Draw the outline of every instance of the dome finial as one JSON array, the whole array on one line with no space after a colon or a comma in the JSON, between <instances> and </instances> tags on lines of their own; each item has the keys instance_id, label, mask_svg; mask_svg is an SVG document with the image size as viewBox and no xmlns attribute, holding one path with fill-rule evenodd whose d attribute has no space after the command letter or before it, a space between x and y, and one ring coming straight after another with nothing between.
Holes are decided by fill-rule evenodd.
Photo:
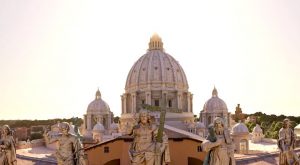
<instances>
[{"instance_id":1,"label":"dome finial","mask_svg":"<svg viewBox=\"0 0 300 165\"><path fill-rule=\"evenodd\" d=\"M99 90L99 86L97 92L96 90L96 95L95 99L100 99L101 98L101 94Z\"/></svg>"},{"instance_id":2,"label":"dome finial","mask_svg":"<svg viewBox=\"0 0 300 165\"><path fill-rule=\"evenodd\" d=\"M163 52L163 43L161 39L157 33L154 33L150 39L149 45L149 49L147 50L162 50Z\"/></svg>"},{"instance_id":3,"label":"dome finial","mask_svg":"<svg viewBox=\"0 0 300 165\"><path fill-rule=\"evenodd\" d=\"M214 88L212 92L212 97L218 97L218 93L216 87L214 85Z\"/></svg>"}]
</instances>

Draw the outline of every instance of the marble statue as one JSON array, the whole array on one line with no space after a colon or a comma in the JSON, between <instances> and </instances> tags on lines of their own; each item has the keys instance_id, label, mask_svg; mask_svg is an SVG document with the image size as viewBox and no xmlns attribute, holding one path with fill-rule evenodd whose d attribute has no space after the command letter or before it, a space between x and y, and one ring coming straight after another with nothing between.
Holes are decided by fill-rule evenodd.
<instances>
[{"instance_id":1,"label":"marble statue","mask_svg":"<svg viewBox=\"0 0 300 165\"><path fill-rule=\"evenodd\" d=\"M290 127L290 120L288 119L284 119L283 122L283 126L279 131L279 133L278 146L280 150L279 159L279 164L282 165L289 165L300 164L299 156L294 152L295 139L295 135L293 131Z\"/></svg>"},{"instance_id":2,"label":"marble statue","mask_svg":"<svg viewBox=\"0 0 300 165\"><path fill-rule=\"evenodd\" d=\"M61 132L62 133L58 135L60 136L53 137L49 137L47 133L44 135L47 143L51 143L58 142L58 147L56 152L56 156L58 165L85 165L84 155L84 151L81 143L78 137L74 135L69 133L70 127L69 123L65 122L63 122L59 124L59 128Z\"/></svg>"},{"instance_id":3,"label":"marble statue","mask_svg":"<svg viewBox=\"0 0 300 165\"><path fill-rule=\"evenodd\" d=\"M8 125L4 125L2 128L1 134L0 147L0 165L15 165L17 164L16 153L15 142L11 134L11 130L9 126Z\"/></svg>"},{"instance_id":4,"label":"marble statue","mask_svg":"<svg viewBox=\"0 0 300 165\"><path fill-rule=\"evenodd\" d=\"M214 119L213 123L214 124L209 127L209 134L207 138L201 145L202 150L208 153L208 154L204 162L204 165L235 165L234 152L234 146L230 137L229 131L224 127L224 122L222 118L218 117Z\"/></svg>"},{"instance_id":5,"label":"marble statue","mask_svg":"<svg viewBox=\"0 0 300 165\"><path fill-rule=\"evenodd\" d=\"M133 142L129 150L129 154L131 161L132 165L163 165L171 161L170 160L168 145L168 137L163 132L162 141L163 142L159 142L156 138L158 134L158 129L156 125L151 122L151 118L149 112L146 110L141 110L139 113L139 118L137 122L137 125L135 125L130 133L134 138Z\"/></svg>"}]
</instances>

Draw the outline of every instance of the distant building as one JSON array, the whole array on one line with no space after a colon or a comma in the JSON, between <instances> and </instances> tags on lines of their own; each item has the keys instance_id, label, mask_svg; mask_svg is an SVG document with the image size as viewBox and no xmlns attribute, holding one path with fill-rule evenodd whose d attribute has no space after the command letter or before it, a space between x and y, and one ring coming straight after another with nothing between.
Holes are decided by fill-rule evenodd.
<instances>
[{"instance_id":1,"label":"distant building","mask_svg":"<svg viewBox=\"0 0 300 165\"><path fill-rule=\"evenodd\" d=\"M240 153L247 154L249 150L249 139L250 139L249 135L249 131L245 124L241 122L238 123L232 127L231 136L235 145L235 149L236 153Z\"/></svg>"},{"instance_id":2,"label":"distant building","mask_svg":"<svg viewBox=\"0 0 300 165\"><path fill-rule=\"evenodd\" d=\"M83 142L86 146L103 141L108 140L121 135L119 132L119 128L118 124L114 123L113 120L113 114L110 110L109 105L101 98L101 94L99 90L99 88L96 92L95 99L88 106L87 110L87 114L84 115L84 120L82 132L83 132Z\"/></svg>"},{"instance_id":3,"label":"distant building","mask_svg":"<svg viewBox=\"0 0 300 165\"><path fill-rule=\"evenodd\" d=\"M212 92L212 97L204 104L203 109L200 113L200 122L204 123L205 127L207 128L209 125L213 123L213 121L216 117L220 117L224 119L225 125L226 127L230 127L230 114L228 111L226 103L220 98L218 96L218 92L215 86Z\"/></svg>"},{"instance_id":4,"label":"distant building","mask_svg":"<svg viewBox=\"0 0 300 165\"><path fill-rule=\"evenodd\" d=\"M25 127L16 127L18 128L14 128L14 137L19 141L25 141L30 137L29 133L29 129Z\"/></svg>"},{"instance_id":5,"label":"distant building","mask_svg":"<svg viewBox=\"0 0 300 165\"><path fill-rule=\"evenodd\" d=\"M242 109L240 106L240 103L239 105L238 103L235 111L235 115L234 113L233 117L236 122L240 121L244 122L245 118L245 114L243 114Z\"/></svg>"},{"instance_id":6,"label":"distant building","mask_svg":"<svg viewBox=\"0 0 300 165\"><path fill-rule=\"evenodd\" d=\"M43 133L44 131L47 127L47 125L39 125L35 126L31 126L30 128L30 132L31 134L36 133Z\"/></svg>"},{"instance_id":7,"label":"distant building","mask_svg":"<svg viewBox=\"0 0 300 165\"><path fill-rule=\"evenodd\" d=\"M256 126L253 128L251 140L254 144L255 143L261 142L264 137L263 132L263 131L259 125L257 123Z\"/></svg>"},{"instance_id":8,"label":"distant building","mask_svg":"<svg viewBox=\"0 0 300 165\"><path fill-rule=\"evenodd\" d=\"M99 88L96 92L95 98L88 106L86 115L84 115L84 124L83 122L84 128L83 133L84 137L92 137L93 128L98 122L103 125L104 129L108 129L113 120L113 114L110 110L109 105L101 98L101 94L99 90Z\"/></svg>"}]
</instances>

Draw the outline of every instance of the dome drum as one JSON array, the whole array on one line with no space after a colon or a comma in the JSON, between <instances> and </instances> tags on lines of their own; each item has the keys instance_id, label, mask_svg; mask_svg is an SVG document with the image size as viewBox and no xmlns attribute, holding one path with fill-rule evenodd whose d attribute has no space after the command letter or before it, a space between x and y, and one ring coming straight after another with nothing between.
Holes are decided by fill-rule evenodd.
<instances>
[{"instance_id":1,"label":"dome drum","mask_svg":"<svg viewBox=\"0 0 300 165\"><path fill-rule=\"evenodd\" d=\"M163 99L162 98L163 93L167 93L166 104L168 108L176 110L176 112L180 111L181 112L192 112L192 107L191 103L192 99L192 94L189 92L180 92L172 90L173 91L152 90L154 91L142 91L136 92L129 94L123 94L122 99L122 113L133 113L137 112L141 109L144 104L155 106L162 106Z\"/></svg>"}]
</instances>

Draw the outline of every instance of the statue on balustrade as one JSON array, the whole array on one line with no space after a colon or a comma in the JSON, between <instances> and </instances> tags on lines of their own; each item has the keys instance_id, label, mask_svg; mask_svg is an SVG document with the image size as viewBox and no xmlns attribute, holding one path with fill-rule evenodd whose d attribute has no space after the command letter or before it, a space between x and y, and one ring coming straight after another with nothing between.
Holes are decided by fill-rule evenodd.
<instances>
[{"instance_id":1,"label":"statue on balustrade","mask_svg":"<svg viewBox=\"0 0 300 165\"><path fill-rule=\"evenodd\" d=\"M156 124L152 123L150 115L148 111L143 109L139 113L139 118L137 123L129 133L133 136L134 139L129 150L129 154L131 161L132 165L164 165L170 162L170 158L168 144L168 138L166 134L162 132L159 132L163 130L157 128ZM163 124L159 126L163 128Z\"/></svg>"},{"instance_id":2,"label":"statue on balustrade","mask_svg":"<svg viewBox=\"0 0 300 165\"><path fill-rule=\"evenodd\" d=\"M293 129L290 128L290 120L288 119L284 119L283 122L283 127L279 130L278 148L280 149L279 160L279 164L282 165L300 165L300 163L299 156L294 152L295 142L296 139L294 138L296 137L294 133Z\"/></svg>"},{"instance_id":3,"label":"statue on balustrade","mask_svg":"<svg viewBox=\"0 0 300 165\"><path fill-rule=\"evenodd\" d=\"M12 135L12 132L9 126L7 125L3 125L1 131L0 149L0 165L15 165L17 164L16 153L15 142Z\"/></svg>"},{"instance_id":4,"label":"statue on balustrade","mask_svg":"<svg viewBox=\"0 0 300 165\"><path fill-rule=\"evenodd\" d=\"M218 117L214 119L213 123L214 124L209 126L208 132L209 134L206 139L201 145L202 150L208 153L205 159L203 164L206 165L235 165L234 152L234 146L230 137L229 130L227 130L224 126L224 122L222 118Z\"/></svg>"},{"instance_id":5,"label":"statue on balustrade","mask_svg":"<svg viewBox=\"0 0 300 165\"><path fill-rule=\"evenodd\" d=\"M70 127L69 123L65 122L63 122L59 124L59 128L61 133L59 136L51 137L46 133L44 134L47 143L51 143L58 142L58 147L56 152L56 156L58 165L85 165L84 155L84 151L81 142L78 137L74 135L69 133Z\"/></svg>"}]
</instances>

